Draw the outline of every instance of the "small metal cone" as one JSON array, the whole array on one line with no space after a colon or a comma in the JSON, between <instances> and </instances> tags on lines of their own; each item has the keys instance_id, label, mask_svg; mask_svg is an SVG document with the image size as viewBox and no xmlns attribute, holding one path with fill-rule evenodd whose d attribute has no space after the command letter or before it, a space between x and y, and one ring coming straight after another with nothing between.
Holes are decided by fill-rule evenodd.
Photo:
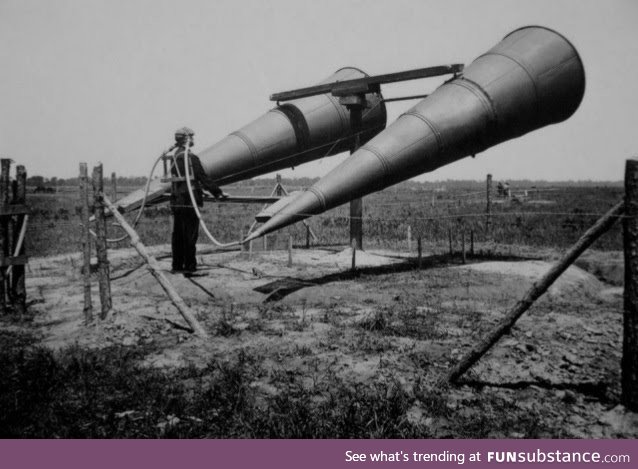
<instances>
[{"instance_id":1,"label":"small metal cone","mask_svg":"<svg viewBox=\"0 0 638 469\"><path fill-rule=\"evenodd\" d=\"M252 233L241 242L244 243L252 240L291 224L300 221L323 211L323 209L316 195L310 191L306 191L301 194L286 206L263 225Z\"/></svg>"}]
</instances>

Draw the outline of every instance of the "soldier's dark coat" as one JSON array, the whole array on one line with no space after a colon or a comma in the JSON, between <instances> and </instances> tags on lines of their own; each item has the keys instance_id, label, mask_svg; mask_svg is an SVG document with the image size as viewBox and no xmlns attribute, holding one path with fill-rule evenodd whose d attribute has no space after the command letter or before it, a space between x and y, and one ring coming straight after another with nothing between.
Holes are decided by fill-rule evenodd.
<instances>
[{"instance_id":1,"label":"soldier's dark coat","mask_svg":"<svg viewBox=\"0 0 638 469\"><path fill-rule=\"evenodd\" d=\"M172 266L173 271L195 271L197 266L196 257L196 244L199 232L199 221L190 197L186 180L172 182L170 203L174 218L172 237L172 251L173 255ZM203 188L216 197L221 197L223 192L204 171L199 158L189 151L188 159L190 163L189 171L192 179L191 183L196 203L200 208L203 204ZM171 175L176 178L185 177L184 156L184 148L180 147L175 154L175 158L171 166Z\"/></svg>"}]
</instances>

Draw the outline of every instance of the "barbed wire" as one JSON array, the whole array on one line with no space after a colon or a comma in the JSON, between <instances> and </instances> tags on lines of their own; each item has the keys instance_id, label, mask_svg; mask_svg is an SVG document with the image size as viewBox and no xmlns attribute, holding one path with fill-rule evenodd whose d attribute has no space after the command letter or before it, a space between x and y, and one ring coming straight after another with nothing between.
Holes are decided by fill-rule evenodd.
<instances>
[{"instance_id":1,"label":"barbed wire","mask_svg":"<svg viewBox=\"0 0 638 469\"><path fill-rule=\"evenodd\" d=\"M603 217L604 213L594 212L562 212L533 211L529 212L491 212L489 215L485 212L481 212L450 214L440 214L429 216L395 216L391 217L370 215L365 215L361 217L362 221L367 223L380 222L396 222L400 223L426 221L474 219L491 217L492 218L520 217L543 216L562 216L572 218L586 218L590 219ZM30 222L27 228L27 232L41 231L54 228L61 229L66 228L81 229L80 221L63 220L52 220ZM327 219L343 221L347 221L358 218L343 214L322 214L314 215L307 213L296 214L296 215L323 220ZM153 216L144 216L139 222L147 225L154 222L159 222L164 223L171 214L165 213L166 218L160 219ZM616 219L623 219L636 218L624 215L618 215Z\"/></svg>"}]
</instances>

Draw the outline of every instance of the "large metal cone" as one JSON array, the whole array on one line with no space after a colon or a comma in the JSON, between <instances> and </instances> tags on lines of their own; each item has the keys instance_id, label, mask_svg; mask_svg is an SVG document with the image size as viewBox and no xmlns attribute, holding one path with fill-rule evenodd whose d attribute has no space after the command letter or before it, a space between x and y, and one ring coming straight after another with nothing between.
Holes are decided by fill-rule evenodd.
<instances>
[{"instance_id":1,"label":"large metal cone","mask_svg":"<svg viewBox=\"0 0 638 469\"><path fill-rule=\"evenodd\" d=\"M463 75L446 83L403 115L385 130L371 140L272 218L251 236L251 239L396 183L435 169L469 155L473 155L501 142L517 137L546 125L563 121L573 114L582 100L585 86L584 70L581 60L571 43L555 31L540 27L526 27L513 32L464 70Z\"/></svg>"},{"instance_id":2,"label":"large metal cone","mask_svg":"<svg viewBox=\"0 0 638 469\"><path fill-rule=\"evenodd\" d=\"M349 110L329 93L290 101L274 108L247 125L227 136L217 143L199 153L204 170L220 186L286 168L294 167L308 162L345 151L351 147L355 133L352 126ZM387 115L381 93L368 93L366 97L369 107L363 111L360 133L361 141L366 142L385 128ZM367 76L364 72L351 66L339 70L318 84L355 79ZM140 204L141 197L126 198L126 206L120 205L123 211ZM165 183L156 188L156 197L170 189L170 183Z\"/></svg>"},{"instance_id":3,"label":"large metal cone","mask_svg":"<svg viewBox=\"0 0 638 469\"><path fill-rule=\"evenodd\" d=\"M290 101L277 107L200 153L200 158L205 171L220 184L226 184L282 169L296 166L310 161L342 152L350 148L354 134L350 119L350 111L329 93ZM368 93L369 107L363 113L361 132L363 141L367 141L385 128L386 120L385 106L379 93ZM368 75L352 66L340 70L320 83L326 83L361 78Z\"/></svg>"}]
</instances>

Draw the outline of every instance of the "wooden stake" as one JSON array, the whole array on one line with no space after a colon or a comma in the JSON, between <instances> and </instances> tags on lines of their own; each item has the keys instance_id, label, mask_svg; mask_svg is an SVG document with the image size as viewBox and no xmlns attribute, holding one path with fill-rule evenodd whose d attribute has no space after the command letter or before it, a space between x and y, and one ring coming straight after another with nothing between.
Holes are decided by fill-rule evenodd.
<instances>
[{"instance_id":1,"label":"wooden stake","mask_svg":"<svg viewBox=\"0 0 638 469\"><path fill-rule=\"evenodd\" d=\"M520 301L505 315L496 328L485 337L453 367L447 376L447 381L454 382L479 360L503 335L509 332L514 324L532 305L577 258L583 252L597 239L611 227L623 212L624 203L620 202L609 211L592 226L582 236L548 272L535 282Z\"/></svg>"},{"instance_id":2,"label":"wooden stake","mask_svg":"<svg viewBox=\"0 0 638 469\"><path fill-rule=\"evenodd\" d=\"M128 235L130 238L130 243L147 263L150 272L156 279L178 309L182 316L197 335L204 338L208 337L207 333L196 319L194 314L186 304L163 274L157 260L149 254L145 246L140 240L139 236L120 213L107 196L103 196L103 201Z\"/></svg>"},{"instance_id":3,"label":"wooden stake","mask_svg":"<svg viewBox=\"0 0 638 469\"><path fill-rule=\"evenodd\" d=\"M106 231L106 222L104 206L103 181L103 174L102 163L94 167L92 181L94 194L96 230L96 249L98 264L98 271L101 311L100 318L105 319L112 307L110 283L110 273L107 250Z\"/></svg>"},{"instance_id":4,"label":"wooden stake","mask_svg":"<svg viewBox=\"0 0 638 469\"><path fill-rule=\"evenodd\" d=\"M487 202L486 211L486 231L488 235L491 233L492 223L492 217L491 219L492 209L491 197L492 191L492 175L488 173L486 184L486 204Z\"/></svg>"},{"instance_id":5,"label":"wooden stake","mask_svg":"<svg viewBox=\"0 0 638 469\"><path fill-rule=\"evenodd\" d=\"M11 289L13 293L14 305L20 309L21 305L18 303L23 303L22 306L26 308L26 290L24 282L24 264L11 264L7 269L7 276L11 276ZM27 230L27 224L29 221L29 215L25 214L16 216L17 220L13 225L12 244L11 249L13 253L13 257L24 256L24 240ZM13 185L13 204L25 206L27 198L27 172L21 164L16 167L16 179ZM22 294L24 302L14 301Z\"/></svg>"},{"instance_id":6,"label":"wooden stake","mask_svg":"<svg viewBox=\"0 0 638 469\"><path fill-rule=\"evenodd\" d=\"M251 259L252 249L252 243L250 242L246 242L244 243L240 243L240 251L247 259ZM240 229L240 240L244 240L244 229Z\"/></svg>"},{"instance_id":7,"label":"wooden stake","mask_svg":"<svg viewBox=\"0 0 638 469\"><path fill-rule=\"evenodd\" d=\"M412 237L411 234L411 227L409 224L407 227L407 246L408 252L411 252Z\"/></svg>"},{"instance_id":8,"label":"wooden stake","mask_svg":"<svg viewBox=\"0 0 638 469\"><path fill-rule=\"evenodd\" d=\"M349 205L350 211L350 244L355 241L357 249L363 249L363 202L362 198L351 200ZM350 124L351 128L354 133L350 150L351 154L357 151L361 144L361 135L359 131L362 127L362 118L363 106L357 104L348 106L350 113Z\"/></svg>"},{"instance_id":9,"label":"wooden stake","mask_svg":"<svg viewBox=\"0 0 638 469\"><path fill-rule=\"evenodd\" d=\"M293 239L292 235L289 235L288 244L288 264L287 264L289 268L292 267L293 263L292 255L293 245Z\"/></svg>"},{"instance_id":10,"label":"wooden stake","mask_svg":"<svg viewBox=\"0 0 638 469\"><path fill-rule=\"evenodd\" d=\"M362 219L363 211L363 203L362 198L358 198L350 201L350 240L355 242L358 249L362 249L363 229Z\"/></svg>"},{"instance_id":11,"label":"wooden stake","mask_svg":"<svg viewBox=\"0 0 638 469\"><path fill-rule=\"evenodd\" d=\"M421 270L422 266L422 240L421 236L418 236L417 240L418 256L418 269Z\"/></svg>"},{"instance_id":12,"label":"wooden stake","mask_svg":"<svg viewBox=\"0 0 638 469\"><path fill-rule=\"evenodd\" d=\"M113 202L117 201L117 182L116 173L112 171L111 176L111 198Z\"/></svg>"},{"instance_id":13,"label":"wooden stake","mask_svg":"<svg viewBox=\"0 0 638 469\"><path fill-rule=\"evenodd\" d=\"M305 226L306 228L306 249L309 249L310 247L310 226L306 224Z\"/></svg>"},{"instance_id":14,"label":"wooden stake","mask_svg":"<svg viewBox=\"0 0 638 469\"><path fill-rule=\"evenodd\" d=\"M80 163L80 171L79 186L81 209L81 214L82 232L81 237L83 257L83 266L84 306L83 310L85 322L90 322L93 317L93 311L91 293L91 267L90 263L91 257L91 237L89 224L90 222L90 209L88 192L88 172L86 163Z\"/></svg>"},{"instance_id":15,"label":"wooden stake","mask_svg":"<svg viewBox=\"0 0 638 469\"><path fill-rule=\"evenodd\" d=\"M449 252L450 256L453 256L453 251L452 236L452 232L450 228L448 228L448 234L449 248Z\"/></svg>"},{"instance_id":16,"label":"wooden stake","mask_svg":"<svg viewBox=\"0 0 638 469\"><path fill-rule=\"evenodd\" d=\"M263 239L263 250L266 251L267 251L268 245L268 236L266 235L264 235L262 239Z\"/></svg>"},{"instance_id":17,"label":"wooden stake","mask_svg":"<svg viewBox=\"0 0 638 469\"><path fill-rule=\"evenodd\" d=\"M9 266L7 273L10 273L13 266L12 283L13 301L17 312L22 315L26 312L26 295L25 272L25 267L22 263L21 265ZM17 222L14 227L13 240L14 240L13 247L14 256L23 256L25 253L24 242L29 215L17 215ZM13 202L18 205L26 205L26 181L27 175L25 167L19 164L16 168L16 188Z\"/></svg>"},{"instance_id":18,"label":"wooden stake","mask_svg":"<svg viewBox=\"0 0 638 469\"><path fill-rule=\"evenodd\" d=\"M623 353L621 361L621 402L629 411L638 412L638 160L627 160L625 175L625 217L623 225L625 271L624 316Z\"/></svg>"},{"instance_id":19,"label":"wooden stake","mask_svg":"<svg viewBox=\"0 0 638 469\"><path fill-rule=\"evenodd\" d=\"M474 249L474 229L470 230L470 254L473 258L475 253Z\"/></svg>"},{"instance_id":20,"label":"wooden stake","mask_svg":"<svg viewBox=\"0 0 638 469\"><path fill-rule=\"evenodd\" d=\"M356 257L357 245L356 240L353 239L351 243L352 255L351 269L353 272L356 271Z\"/></svg>"},{"instance_id":21,"label":"wooden stake","mask_svg":"<svg viewBox=\"0 0 638 469\"><path fill-rule=\"evenodd\" d=\"M466 258L465 239L465 231L466 230L462 229L461 234L461 243L462 259L462 263L465 264L466 262Z\"/></svg>"},{"instance_id":22,"label":"wooden stake","mask_svg":"<svg viewBox=\"0 0 638 469\"><path fill-rule=\"evenodd\" d=\"M83 258L83 268L84 302L84 318L87 323L91 321L93 317L93 311L91 293L91 271L90 267L91 251L91 238L89 226L90 220L90 210L88 192L88 172L86 163L80 163L80 178L79 185L81 209L82 234L81 234Z\"/></svg>"},{"instance_id":23,"label":"wooden stake","mask_svg":"<svg viewBox=\"0 0 638 469\"><path fill-rule=\"evenodd\" d=\"M9 231L8 226L10 217L4 215L0 215L0 303L0 313L6 313L7 309L6 297L7 293L7 283L6 270L4 266L9 255ZM4 158L0 160L0 206L5 207L9 205L9 188L10 168L11 160Z\"/></svg>"}]
</instances>

